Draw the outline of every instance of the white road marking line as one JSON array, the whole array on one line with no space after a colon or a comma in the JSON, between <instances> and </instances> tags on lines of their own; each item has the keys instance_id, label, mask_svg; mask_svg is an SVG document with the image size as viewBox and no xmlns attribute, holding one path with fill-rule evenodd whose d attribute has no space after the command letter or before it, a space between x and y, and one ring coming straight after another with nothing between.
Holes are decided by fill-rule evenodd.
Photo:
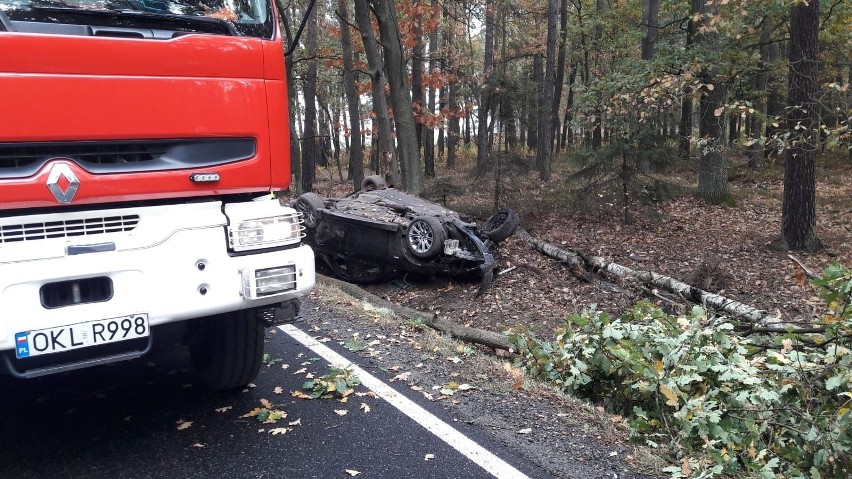
<instances>
[{"instance_id":1,"label":"white road marking line","mask_svg":"<svg viewBox=\"0 0 852 479\"><path fill-rule=\"evenodd\" d=\"M348 368L357 376L363 385L373 391L404 414L419 424L498 479L529 479L529 477L513 467L420 406L377 378L291 324L286 324L277 327L336 367Z\"/></svg>"}]
</instances>

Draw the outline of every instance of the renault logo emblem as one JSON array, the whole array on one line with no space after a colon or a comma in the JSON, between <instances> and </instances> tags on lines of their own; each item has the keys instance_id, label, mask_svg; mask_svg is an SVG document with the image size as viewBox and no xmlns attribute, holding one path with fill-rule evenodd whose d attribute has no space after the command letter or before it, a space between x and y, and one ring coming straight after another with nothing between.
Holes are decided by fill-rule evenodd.
<instances>
[{"instance_id":1,"label":"renault logo emblem","mask_svg":"<svg viewBox=\"0 0 852 479\"><path fill-rule=\"evenodd\" d=\"M47 183L47 187L59 203L70 203L77 192L80 182L78 178L71 169L67 163L56 163L51 167Z\"/></svg>"}]
</instances>

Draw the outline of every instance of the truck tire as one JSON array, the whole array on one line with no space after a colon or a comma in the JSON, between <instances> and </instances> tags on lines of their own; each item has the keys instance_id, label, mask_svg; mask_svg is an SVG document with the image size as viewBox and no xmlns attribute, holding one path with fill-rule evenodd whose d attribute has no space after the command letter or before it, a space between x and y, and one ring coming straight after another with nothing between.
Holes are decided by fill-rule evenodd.
<instances>
[{"instance_id":1,"label":"truck tire","mask_svg":"<svg viewBox=\"0 0 852 479\"><path fill-rule=\"evenodd\" d=\"M438 255L443 249L446 238L446 233L440 220L432 216L422 216L415 218L410 224L406 236L406 245L411 253L415 256L422 259L429 259Z\"/></svg>"},{"instance_id":2,"label":"truck tire","mask_svg":"<svg viewBox=\"0 0 852 479\"><path fill-rule=\"evenodd\" d=\"M299 196L296 201L294 207L298 212L302 213L304 224L306 228L312 228L316 227L318 220L318 211L326 207L320 197L314 193L308 192Z\"/></svg>"},{"instance_id":3,"label":"truck tire","mask_svg":"<svg viewBox=\"0 0 852 479\"><path fill-rule=\"evenodd\" d=\"M496 243L503 241L515 233L519 225L519 218L516 212L508 207L497 211L483 224L481 231L492 241Z\"/></svg>"},{"instance_id":4,"label":"truck tire","mask_svg":"<svg viewBox=\"0 0 852 479\"><path fill-rule=\"evenodd\" d=\"M214 390L225 390L244 387L256 378L261 365L264 347L265 329L254 309L231 312L211 317L204 322L206 329L203 340L191 350L193 364L197 375L204 385Z\"/></svg>"},{"instance_id":5,"label":"truck tire","mask_svg":"<svg viewBox=\"0 0 852 479\"><path fill-rule=\"evenodd\" d=\"M385 189L387 186L386 182L383 176L379 175L372 175L365 177L361 184L361 189L365 191L371 191L379 189Z\"/></svg>"}]
</instances>

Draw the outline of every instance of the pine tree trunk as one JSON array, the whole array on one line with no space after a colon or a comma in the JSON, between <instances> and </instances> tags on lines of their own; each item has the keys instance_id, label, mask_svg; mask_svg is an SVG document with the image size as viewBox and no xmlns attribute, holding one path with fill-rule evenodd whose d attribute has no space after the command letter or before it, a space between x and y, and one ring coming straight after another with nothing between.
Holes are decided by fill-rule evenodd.
<instances>
[{"instance_id":1,"label":"pine tree trunk","mask_svg":"<svg viewBox=\"0 0 852 479\"><path fill-rule=\"evenodd\" d=\"M298 109L298 95L294 70L294 55L290 55L285 58L288 99L289 141L291 173L295 178L294 187L297 194L303 193L301 180L302 176L301 171L301 156L300 143L298 139L296 112ZM282 0L276 0L276 4L280 22L283 26L288 46L292 41L292 36L289 21L290 15L286 15L287 9Z\"/></svg>"},{"instance_id":2,"label":"pine tree trunk","mask_svg":"<svg viewBox=\"0 0 852 479\"><path fill-rule=\"evenodd\" d=\"M402 183L402 188L413 195L419 195L423 190L424 173L417 143L414 115L408 82L407 65L403 55L397 16L393 0L371 0L377 18L383 48L385 69L391 94L390 98L393 108L395 129L397 140Z\"/></svg>"},{"instance_id":3,"label":"pine tree trunk","mask_svg":"<svg viewBox=\"0 0 852 479\"><path fill-rule=\"evenodd\" d=\"M306 57L309 58L305 75L303 94L305 105L305 110L302 143L302 176L301 181L302 191L308 192L312 191L318 157L317 144L317 113L316 106L317 84L317 72L318 72L316 55L317 43L317 22L320 12L316 11L308 21L306 33Z\"/></svg>"},{"instance_id":4,"label":"pine tree trunk","mask_svg":"<svg viewBox=\"0 0 852 479\"><path fill-rule=\"evenodd\" d=\"M425 172L426 177L431 178L435 177L435 134L434 123L431 122L423 128L423 148ZM439 61L437 49L439 36L437 26L430 32L429 39L429 71L432 76L436 75L439 70ZM427 111L430 121L434 114L436 105L436 88L430 87L428 92ZM437 0L432 0L431 4L433 15L437 15L437 11L438 5Z\"/></svg>"},{"instance_id":5,"label":"pine tree trunk","mask_svg":"<svg viewBox=\"0 0 852 479\"><path fill-rule=\"evenodd\" d=\"M748 165L750 169L757 169L763 166L764 154L764 142L761 137L764 130L764 119L767 113L767 90L769 79L769 64L770 47L769 43L774 26L770 18L765 18L760 38L760 60L758 64L758 71L755 81L755 91L758 97L754 103L755 115L753 115L749 130L750 144L748 151L749 158Z\"/></svg>"},{"instance_id":6,"label":"pine tree trunk","mask_svg":"<svg viewBox=\"0 0 852 479\"><path fill-rule=\"evenodd\" d=\"M562 141L557 141L560 137L559 133L560 129L559 114L562 98L567 51L568 15L568 0L561 0L560 5L559 19L560 25L559 29L560 35L554 84L555 88L551 114L553 121L551 135L551 149L554 149L554 143L559 143L554 150L559 151L562 145Z\"/></svg>"},{"instance_id":7,"label":"pine tree trunk","mask_svg":"<svg viewBox=\"0 0 852 479\"><path fill-rule=\"evenodd\" d=\"M552 164L551 136L553 132L552 124L553 120L552 106L553 102L557 28L558 6L558 0L548 0L547 21L547 42L544 81L541 86L538 125L539 137L537 147L536 161L541 181L550 181Z\"/></svg>"},{"instance_id":8,"label":"pine tree trunk","mask_svg":"<svg viewBox=\"0 0 852 479\"><path fill-rule=\"evenodd\" d=\"M349 115L349 138L350 142L349 155L348 176L352 183L354 189L359 189L364 176L363 167L363 152L361 144L360 102L355 85L355 76L352 55L352 46L350 33L348 4L347 0L338 0L338 13L340 21L341 35L341 46L344 63L343 80Z\"/></svg>"},{"instance_id":9,"label":"pine tree trunk","mask_svg":"<svg viewBox=\"0 0 852 479\"><path fill-rule=\"evenodd\" d=\"M792 136L787 148L782 209L782 240L789 249L814 252L821 248L821 243L816 234L815 175L815 160L818 130L818 106L817 101L819 64L818 66L819 1L812 1L808 3L796 3L791 6L788 87L789 91L786 126Z\"/></svg>"},{"instance_id":10,"label":"pine tree trunk","mask_svg":"<svg viewBox=\"0 0 852 479\"><path fill-rule=\"evenodd\" d=\"M699 75L704 85L699 105L699 135L701 143L699 147L699 172L698 185L699 195L709 203L720 204L729 197L729 189L727 173L728 165L724 137L724 108L726 101L726 88L724 83L717 81L713 65L705 65ZM702 33L697 35L696 40L704 44L706 48L714 48L718 46L718 35L708 24ZM702 0L693 0L700 5L699 12L703 14L716 14L716 5L708 5ZM702 15L702 22L710 22L706 15Z\"/></svg>"},{"instance_id":11,"label":"pine tree trunk","mask_svg":"<svg viewBox=\"0 0 852 479\"><path fill-rule=\"evenodd\" d=\"M390 122L388 115L387 99L382 78L382 69L380 56L377 47L377 43L373 33L370 11L366 0L354 0L355 16L367 60L371 82L374 114L378 128L378 139L374 134L373 141L373 149L376 153L371 155L371 164L375 172L381 174L387 171L390 175L391 183L395 185L399 182L396 151L392 141ZM385 168L385 160L389 156L391 159L389 171Z\"/></svg>"},{"instance_id":12,"label":"pine tree trunk","mask_svg":"<svg viewBox=\"0 0 852 479\"><path fill-rule=\"evenodd\" d=\"M489 159L489 147L491 140L491 133L489 120L492 98L492 89L491 85L493 73L494 59L494 13L495 7L494 0L486 0L485 27L485 41L483 59L483 78L478 115L477 144L477 156L475 169L477 175L482 175L487 171Z\"/></svg>"}]
</instances>

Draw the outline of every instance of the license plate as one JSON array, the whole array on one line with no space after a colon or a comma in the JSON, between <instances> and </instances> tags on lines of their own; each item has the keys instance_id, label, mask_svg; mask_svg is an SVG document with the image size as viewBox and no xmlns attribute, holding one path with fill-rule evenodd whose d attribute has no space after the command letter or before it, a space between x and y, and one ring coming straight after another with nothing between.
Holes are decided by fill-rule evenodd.
<instances>
[{"instance_id":1,"label":"license plate","mask_svg":"<svg viewBox=\"0 0 852 479\"><path fill-rule=\"evenodd\" d=\"M140 338L148 337L150 333L147 314L136 314L114 318L97 320L65 326L15 333L16 358L23 358L68 351L81 348L95 346Z\"/></svg>"}]
</instances>

